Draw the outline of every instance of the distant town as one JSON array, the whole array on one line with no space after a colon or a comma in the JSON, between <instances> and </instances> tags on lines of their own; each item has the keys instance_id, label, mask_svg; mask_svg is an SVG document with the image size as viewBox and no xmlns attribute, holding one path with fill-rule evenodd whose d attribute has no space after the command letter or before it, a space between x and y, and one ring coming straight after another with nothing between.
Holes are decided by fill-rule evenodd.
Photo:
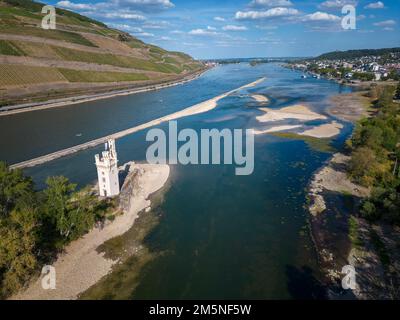
<instances>
[{"instance_id":1,"label":"distant town","mask_svg":"<svg viewBox=\"0 0 400 320\"><path fill-rule=\"evenodd\" d=\"M366 81L396 81L400 80L400 48L395 48L391 49L367 50L353 50L342 52L333 52L325 54L315 58L299 60L289 63L289 67L294 69L301 70L305 73L303 76L305 78L307 73L314 77L325 77L329 79L333 79L338 80L344 83L356 83Z\"/></svg>"}]
</instances>

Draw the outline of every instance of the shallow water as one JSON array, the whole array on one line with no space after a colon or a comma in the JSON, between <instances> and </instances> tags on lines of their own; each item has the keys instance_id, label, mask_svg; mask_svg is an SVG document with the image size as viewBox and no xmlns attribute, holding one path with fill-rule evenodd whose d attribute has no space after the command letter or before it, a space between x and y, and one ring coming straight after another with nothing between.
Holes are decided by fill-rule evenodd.
<instances>
[{"instance_id":1,"label":"shallow water","mask_svg":"<svg viewBox=\"0 0 400 320\"><path fill-rule=\"evenodd\" d=\"M139 285L130 292L129 298L303 298L315 296L319 289L316 285L316 258L306 229L307 213L303 208L306 200L306 187L313 172L322 165L330 155L312 150L302 141L284 139L270 135L255 136L255 172L249 176L236 176L233 165L174 165L171 186L158 210L162 213L159 223L146 238L145 245L155 252L166 252L147 264L139 274ZM9 138L1 141L0 158L13 163L112 133L184 108L265 76L267 80L254 88L250 88L221 100L217 108L209 112L177 120L179 129L190 128L197 130L210 128L266 128L266 124L258 124L254 116L262 114L247 93L259 93L267 95L271 101L269 107L278 108L297 103L307 103L315 111L324 113L329 96L350 90L331 81L311 78L301 80L300 73L285 69L276 64L267 64L251 67L247 64L219 66L196 80L181 86L162 90L55 109L33 112L0 118L0 132ZM94 154L101 150L102 146L26 170L41 187L46 176L62 174L82 186L95 180ZM145 131L117 140L117 148L121 164L131 160L143 161L149 143L145 141ZM346 125L333 144L340 146L351 131L351 125ZM159 127L167 130L167 123ZM280 125L284 122L276 122L272 125ZM110 287L103 290L118 290Z\"/></svg>"}]
</instances>

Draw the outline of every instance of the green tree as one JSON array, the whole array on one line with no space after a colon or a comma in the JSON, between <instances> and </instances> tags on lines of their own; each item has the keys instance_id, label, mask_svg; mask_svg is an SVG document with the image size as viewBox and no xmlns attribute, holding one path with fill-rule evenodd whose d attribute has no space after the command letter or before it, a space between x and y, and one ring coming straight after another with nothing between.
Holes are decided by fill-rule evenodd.
<instances>
[{"instance_id":1,"label":"green tree","mask_svg":"<svg viewBox=\"0 0 400 320\"><path fill-rule=\"evenodd\" d=\"M375 169L376 157L374 152L369 148L361 147L353 151L351 159L349 163L349 169L350 175L354 178L359 182L365 185L369 186L373 184L375 177Z\"/></svg>"},{"instance_id":2,"label":"green tree","mask_svg":"<svg viewBox=\"0 0 400 320\"><path fill-rule=\"evenodd\" d=\"M80 237L92 228L96 219L102 219L112 203L104 202L99 202L96 196L92 194L89 187L76 193L76 185L70 183L66 177L50 177L46 180L47 188L40 192L35 192L32 179L23 175L22 170L10 170L5 163L0 161L0 298L6 297L19 290L32 276L37 269L38 265L52 261L59 249L72 240Z\"/></svg>"},{"instance_id":3,"label":"green tree","mask_svg":"<svg viewBox=\"0 0 400 320\"><path fill-rule=\"evenodd\" d=\"M362 205L361 210L361 216L368 220L373 221L379 218L379 215L373 202L366 200Z\"/></svg>"},{"instance_id":4,"label":"green tree","mask_svg":"<svg viewBox=\"0 0 400 320\"><path fill-rule=\"evenodd\" d=\"M72 197L73 201L72 207L69 212L70 228L70 239L76 239L82 235L88 232L94 226L95 220L96 209L94 205L97 201L94 197L84 190L83 192L79 192L75 193Z\"/></svg>"},{"instance_id":5,"label":"green tree","mask_svg":"<svg viewBox=\"0 0 400 320\"><path fill-rule=\"evenodd\" d=\"M33 182L31 178L24 176L21 170L10 170L4 162L0 162L0 217L6 217L11 211L14 207L19 206L24 206L24 204L31 204L35 197L34 190Z\"/></svg>"},{"instance_id":6,"label":"green tree","mask_svg":"<svg viewBox=\"0 0 400 320\"><path fill-rule=\"evenodd\" d=\"M20 289L31 276L37 267L36 251L38 222L36 209L30 207L14 209L7 218L0 219L0 263L1 295L4 297Z\"/></svg>"},{"instance_id":7,"label":"green tree","mask_svg":"<svg viewBox=\"0 0 400 320\"><path fill-rule=\"evenodd\" d=\"M73 192L75 191L76 185L69 183L68 179L62 176L55 177L50 177L46 180L47 188L45 191L46 200L45 205L45 209L49 217L54 224L59 234L64 238L68 238L71 231L71 228L73 223L70 214L70 198Z\"/></svg>"},{"instance_id":8,"label":"green tree","mask_svg":"<svg viewBox=\"0 0 400 320\"><path fill-rule=\"evenodd\" d=\"M396 100L400 100L400 82L399 82L396 90L395 97Z\"/></svg>"},{"instance_id":9,"label":"green tree","mask_svg":"<svg viewBox=\"0 0 400 320\"><path fill-rule=\"evenodd\" d=\"M375 116L361 120L357 125L351 141L352 155L349 165L349 174L356 180L364 185L372 187L372 196L364 202L361 208L361 215L371 221L376 221L381 219L391 223L400 225L400 177L399 173L400 151L400 108L399 104L392 101L395 94L395 88L392 86L385 86L377 91L378 95L375 105L377 109Z\"/></svg>"},{"instance_id":10,"label":"green tree","mask_svg":"<svg viewBox=\"0 0 400 320\"><path fill-rule=\"evenodd\" d=\"M45 203L45 210L48 216L54 225L59 235L63 238L65 242L75 239L91 229L95 221L95 211L94 204L98 200L93 198L87 190L80 192L75 192L76 186L75 184L71 184L67 178L61 176L48 178L46 182L48 187L45 191L46 200Z\"/></svg>"}]
</instances>

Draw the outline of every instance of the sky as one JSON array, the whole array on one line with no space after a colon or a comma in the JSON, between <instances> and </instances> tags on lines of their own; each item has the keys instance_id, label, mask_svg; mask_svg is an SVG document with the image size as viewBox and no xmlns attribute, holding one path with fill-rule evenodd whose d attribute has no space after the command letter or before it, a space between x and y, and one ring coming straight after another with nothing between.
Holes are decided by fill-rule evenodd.
<instances>
[{"instance_id":1,"label":"sky","mask_svg":"<svg viewBox=\"0 0 400 320\"><path fill-rule=\"evenodd\" d=\"M196 1L188 0L66 0L58 1L50 0L44 2L77 12L103 22L107 25L127 32L147 43L155 44L169 50L185 52L198 59L222 58L269 57L294 57L315 56L329 51L368 48L400 47L400 0L276 0L200 0ZM342 24L343 18L350 12L341 13L344 5L351 5L355 10L355 29L343 29Z\"/></svg>"}]
</instances>

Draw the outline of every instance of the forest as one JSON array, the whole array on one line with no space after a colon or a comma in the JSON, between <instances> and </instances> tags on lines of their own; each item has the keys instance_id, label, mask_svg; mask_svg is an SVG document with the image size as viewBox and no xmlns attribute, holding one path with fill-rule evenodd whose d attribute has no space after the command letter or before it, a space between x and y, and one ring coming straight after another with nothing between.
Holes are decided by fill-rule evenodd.
<instances>
[{"instance_id":1,"label":"forest","mask_svg":"<svg viewBox=\"0 0 400 320\"><path fill-rule=\"evenodd\" d=\"M400 84L396 87L392 86L375 86L371 87L369 95L374 99L372 110L373 116L360 120L355 129L352 138L347 142L351 149L351 159L349 167L349 173L352 178L359 183L372 189L371 196L363 201L361 209L361 215L368 220L372 222L381 221L396 225L400 225L400 102L395 100L400 98Z\"/></svg>"},{"instance_id":2,"label":"forest","mask_svg":"<svg viewBox=\"0 0 400 320\"><path fill-rule=\"evenodd\" d=\"M339 60L354 59L366 56L382 56L389 55L392 53L400 53L400 47L396 47L394 48L372 49L346 50L348 51L335 51L326 53L319 56L315 59L324 60Z\"/></svg>"},{"instance_id":3,"label":"forest","mask_svg":"<svg viewBox=\"0 0 400 320\"><path fill-rule=\"evenodd\" d=\"M47 186L44 190L36 191L35 186L31 178L24 175L21 170L11 170L4 162L0 162L0 298L5 298L21 289L34 275L39 273L42 266L51 263L67 244L83 235L93 228L95 224L100 225L107 219L112 219L115 212L115 205L113 200L99 200L91 186L78 191L75 184L70 183L68 179L62 176L49 177L46 182Z\"/></svg>"}]
</instances>

